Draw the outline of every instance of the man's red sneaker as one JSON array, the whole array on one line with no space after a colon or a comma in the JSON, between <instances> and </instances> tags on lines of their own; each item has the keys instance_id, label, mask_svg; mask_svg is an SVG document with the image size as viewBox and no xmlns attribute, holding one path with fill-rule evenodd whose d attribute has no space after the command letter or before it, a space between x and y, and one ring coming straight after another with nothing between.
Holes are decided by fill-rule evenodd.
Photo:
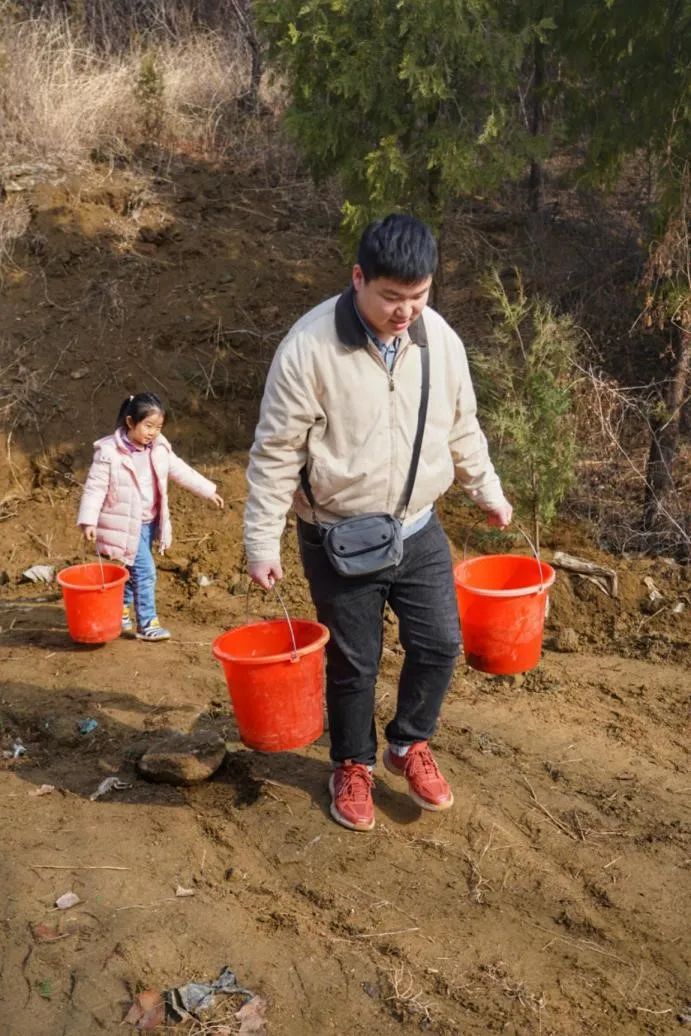
<instances>
[{"instance_id":1,"label":"man's red sneaker","mask_svg":"<svg viewBox=\"0 0 691 1036\"><path fill-rule=\"evenodd\" d=\"M443 811L453 804L453 794L447 782L441 773L426 740L412 744L404 755L398 755L388 747L383 756L384 767L392 773L407 779L409 795L421 808L432 811Z\"/></svg>"},{"instance_id":2,"label":"man's red sneaker","mask_svg":"<svg viewBox=\"0 0 691 1036\"><path fill-rule=\"evenodd\" d=\"M355 831L369 831L375 826L374 809L372 794L374 782L369 769L366 765L346 760L334 769L329 781L329 788L331 795L330 811L333 818L342 825Z\"/></svg>"}]
</instances>

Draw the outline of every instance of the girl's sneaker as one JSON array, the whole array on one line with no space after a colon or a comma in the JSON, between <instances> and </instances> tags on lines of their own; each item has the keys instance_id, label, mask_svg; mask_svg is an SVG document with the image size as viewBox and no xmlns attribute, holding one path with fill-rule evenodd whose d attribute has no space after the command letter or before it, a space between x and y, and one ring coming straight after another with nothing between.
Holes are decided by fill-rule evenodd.
<instances>
[{"instance_id":1,"label":"girl's sneaker","mask_svg":"<svg viewBox=\"0 0 691 1036\"><path fill-rule=\"evenodd\" d=\"M145 641L157 641L168 640L171 636L170 631L160 626L159 618L154 618L146 627L136 632L136 638Z\"/></svg>"},{"instance_id":2,"label":"girl's sneaker","mask_svg":"<svg viewBox=\"0 0 691 1036\"><path fill-rule=\"evenodd\" d=\"M122 633L126 635L130 635L134 633L134 626L131 615L130 610L128 606L123 606L121 629Z\"/></svg>"}]
</instances>

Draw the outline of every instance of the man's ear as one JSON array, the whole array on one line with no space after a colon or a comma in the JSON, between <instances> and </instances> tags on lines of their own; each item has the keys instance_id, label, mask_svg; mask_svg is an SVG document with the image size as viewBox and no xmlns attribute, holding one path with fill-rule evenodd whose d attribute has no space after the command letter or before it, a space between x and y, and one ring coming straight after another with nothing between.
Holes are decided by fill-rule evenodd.
<instances>
[{"instance_id":1,"label":"man's ear","mask_svg":"<svg viewBox=\"0 0 691 1036\"><path fill-rule=\"evenodd\" d=\"M352 280L353 286L356 292L360 289L365 282L365 278L362 269L359 264L356 263L353 267L352 272Z\"/></svg>"}]
</instances>

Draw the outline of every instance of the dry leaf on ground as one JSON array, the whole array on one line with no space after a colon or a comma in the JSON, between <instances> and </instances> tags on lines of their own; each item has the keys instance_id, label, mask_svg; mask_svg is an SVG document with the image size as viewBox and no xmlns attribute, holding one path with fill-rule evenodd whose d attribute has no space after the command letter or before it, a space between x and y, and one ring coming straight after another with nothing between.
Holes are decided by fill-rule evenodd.
<instances>
[{"instance_id":1,"label":"dry leaf on ground","mask_svg":"<svg viewBox=\"0 0 691 1036\"><path fill-rule=\"evenodd\" d=\"M139 1031L152 1031L165 1021L165 1004L160 992L153 990L145 990L137 995L123 1021L136 1026Z\"/></svg>"},{"instance_id":2,"label":"dry leaf on ground","mask_svg":"<svg viewBox=\"0 0 691 1036\"><path fill-rule=\"evenodd\" d=\"M261 997L255 995L252 999L242 1006L234 1017L242 1023L239 1032L240 1036L265 1036L266 1032L266 1024L265 1020L266 1006L266 1001Z\"/></svg>"}]
</instances>

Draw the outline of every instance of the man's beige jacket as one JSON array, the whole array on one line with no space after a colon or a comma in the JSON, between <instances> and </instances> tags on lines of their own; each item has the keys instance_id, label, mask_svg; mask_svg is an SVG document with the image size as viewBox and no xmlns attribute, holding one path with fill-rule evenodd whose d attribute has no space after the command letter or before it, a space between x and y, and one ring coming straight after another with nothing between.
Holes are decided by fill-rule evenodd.
<instances>
[{"instance_id":1,"label":"man's beige jacket","mask_svg":"<svg viewBox=\"0 0 691 1036\"><path fill-rule=\"evenodd\" d=\"M492 510L502 505L504 496L476 415L476 402L462 341L440 315L429 307L402 337L391 373L368 337L355 309L352 288L303 315L279 345L268 374L247 475L250 489L245 512L245 545L248 563L280 559L280 540L291 503L299 516L313 522L312 510L300 487L300 472L304 464L317 505L316 518L326 523L348 516L386 511L412 524L456 479L482 509ZM421 395L420 348L430 349L430 394L418 470L407 514L402 517L399 508L409 470Z\"/></svg>"}]
</instances>

